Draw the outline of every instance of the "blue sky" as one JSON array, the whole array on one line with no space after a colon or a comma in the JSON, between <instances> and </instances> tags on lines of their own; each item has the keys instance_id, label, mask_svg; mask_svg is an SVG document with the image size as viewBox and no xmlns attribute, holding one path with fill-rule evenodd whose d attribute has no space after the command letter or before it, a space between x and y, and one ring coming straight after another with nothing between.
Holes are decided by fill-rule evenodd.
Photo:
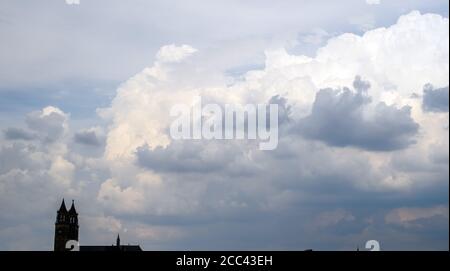
<instances>
[{"instance_id":1,"label":"blue sky","mask_svg":"<svg viewBox=\"0 0 450 271\"><path fill-rule=\"evenodd\" d=\"M371 239L379 239L382 249L448 249L448 41L448 1L282 1L146 1L82 0L76 5L68 5L64 0L32 1L3 0L0 4L0 248L4 250L52 250L54 214L62 198L76 200L80 216L82 244L110 244L119 231L124 242L139 243L146 249L289 249L351 250ZM265 103L278 94L285 102L285 122L280 127L280 141L276 151L260 152L248 141L171 141L167 134L169 122L168 109L174 103L189 100L198 93L215 102Z\"/></svg>"}]
</instances>

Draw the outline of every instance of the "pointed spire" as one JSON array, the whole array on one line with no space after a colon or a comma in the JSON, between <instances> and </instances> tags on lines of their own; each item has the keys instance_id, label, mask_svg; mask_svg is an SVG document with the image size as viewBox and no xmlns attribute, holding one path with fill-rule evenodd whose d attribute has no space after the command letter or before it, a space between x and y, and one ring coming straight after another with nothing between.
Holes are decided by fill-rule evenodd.
<instances>
[{"instance_id":1,"label":"pointed spire","mask_svg":"<svg viewBox=\"0 0 450 271\"><path fill-rule=\"evenodd\" d=\"M74 200L72 200L72 204L70 209L69 212L69 213L73 214L77 214L74 204Z\"/></svg>"},{"instance_id":2,"label":"pointed spire","mask_svg":"<svg viewBox=\"0 0 450 271\"><path fill-rule=\"evenodd\" d=\"M116 241L116 246L119 247L120 247L120 236L118 233Z\"/></svg>"},{"instance_id":3,"label":"pointed spire","mask_svg":"<svg viewBox=\"0 0 450 271\"><path fill-rule=\"evenodd\" d=\"M63 198L60 208L58 212L67 212L67 209L65 203L64 198Z\"/></svg>"}]
</instances>

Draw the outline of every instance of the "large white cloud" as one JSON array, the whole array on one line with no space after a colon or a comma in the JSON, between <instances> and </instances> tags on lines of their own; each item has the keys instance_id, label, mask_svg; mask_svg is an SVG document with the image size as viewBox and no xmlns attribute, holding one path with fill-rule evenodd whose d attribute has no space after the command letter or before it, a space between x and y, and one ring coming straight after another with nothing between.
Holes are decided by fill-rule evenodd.
<instances>
[{"instance_id":1,"label":"large white cloud","mask_svg":"<svg viewBox=\"0 0 450 271\"><path fill-rule=\"evenodd\" d=\"M191 101L195 95L200 94L208 100L223 103L264 103L277 94L287 99L292 106L292 118L297 119L310 113L316 94L320 88L350 86L357 75L370 82L373 105L383 101L386 105L408 106L412 107L412 118L422 126L428 121L429 117L423 114L418 102L410 97L416 92L420 91L425 84L431 83L437 86L448 86L448 20L438 15L413 12L399 18L397 23L387 28L381 28L366 32L363 36L344 34L329 40L327 44L318 50L316 57L290 55L283 49L266 51L265 69L249 71L244 77L243 81L237 81L230 85L214 85L207 87L199 86L199 80L209 75L192 72L203 63L188 62L168 66L161 63L161 58L181 61L197 50L185 45L178 47L171 45L162 48L158 54L158 59L154 66L147 68L126 82L120 87L111 107L100 111L112 120L108 135L105 156L111 160L126 158L131 163L138 148L145 145L154 148L158 146L166 147L171 141L167 133L170 122L168 111L172 104ZM436 132L428 127L422 131L424 137L430 140L438 140L447 134L435 126ZM372 156L375 164L389 160L389 154ZM440 124L449 115L444 115L436 125Z\"/></svg>"},{"instance_id":2,"label":"large white cloud","mask_svg":"<svg viewBox=\"0 0 450 271\"><path fill-rule=\"evenodd\" d=\"M319 49L315 57L289 54L285 49L266 50L265 68L248 71L243 77L231 82L204 84L208 76L201 67L201 52L184 45L163 47L159 54L176 61L163 62L158 56L155 63L121 85L110 107L98 111L111 123L107 137L105 157L112 165L111 176L99 189L98 199L107 209L121 213L147 214L153 216L184 216L189 214L201 217L207 213L219 213L234 219L249 212L290 210L300 201L338 202L343 197L355 197L355 193L397 193L402 196L408 190L420 196L420 191L433 191L433 187L448 187L448 166L441 162L448 161L448 151L445 147L448 140L448 113L430 114L423 111L420 93L424 85L430 83L438 87L447 87L449 82L448 45L448 19L438 15L413 12L403 16L392 26L368 31L364 35L344 34L330 39L325 46ZM189 142L173 142L168 134L170 122L169 108L176 103L190 103L195 95L201 95L205 101L220 103L265 103L278 94L286 102L289 109L289 121L280 127L281 137L278 149L272 152L260 152L252 142L245 141ZM383 130L383 135L396 137L396 123L412 128L404 132L418 137L382 138L370 143L385 145L363 150L351 147L359 145L350 138L345 139L350 143L335 147L284 133L284 126L308 116L312 110L316 95L323 88L340 88L352 85L357 74L370 83L371 104L367 105L362 119L374 117L380 120L369 124L373 131ZM356 216L349 214L343 220L358 220ZM332 210L322 210L326 214L335 214ZM343 208L337 215L348 214ZM388 142L393 142L400 147L391 147ZM386 120L393 125L383 126ZM333 126L328 130L332 138ZM352 131L342 131L343 136ZM386 110L380 110L380 103Z\"/></svg>"}]
</instances>

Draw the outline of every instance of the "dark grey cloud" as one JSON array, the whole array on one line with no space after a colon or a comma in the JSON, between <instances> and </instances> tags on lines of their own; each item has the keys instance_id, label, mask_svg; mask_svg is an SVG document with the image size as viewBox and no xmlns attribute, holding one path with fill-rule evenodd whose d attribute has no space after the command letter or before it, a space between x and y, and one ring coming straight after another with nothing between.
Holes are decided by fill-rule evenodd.
<instances>
[{"instance_id":1,"label":"dark grey cloud","mask_svg":"<svg viewBox=\"0 0 450 271\"><path fill-rule=\"evenodd\" d=\"M97 135L95 131L91 130L92 131L82 131L75 133L74 137L74 141L77 143L90 146L101 146L103 143L103 139L102 139Z\"/></svg>"},{"instance_id":2,"label":"dark grey cloud","mask_svg":"<svg viewBox=\"0 0 450 271\"><path fill-rule=\"evenodd\" d=\"M423 89L423 100L422 107L424 111L431 112L449 112L449 87L439 88L435 89L431 84L426 84Z\"/></svg>"},{"instance_id":3,"label":"dark grey cloud","mask_svg":"<svg viewBox=\"0 0 450 271\"><path fill-rule=\"evenodd\" d=\"M367 117L365 112L371 104L371 99L367 92L371 85L367 82L362 81L360 77L356 77L353 85L355 90L353 91L348 88L338 89L322 89L318 92L310 115L303 119L296 125L295 130L307 138L319 140L324 142L332 146L352 146L368 150L383 151L395 150L404 148L415 142L414 137L418 131L419 125L411 118L411 108L407 106L398 109L395 105L389 106L382 102L375 105L372 115Z\"/></svg>"},{"instance_id":4,"label":"dark grey cloud","mask_svg":"<svg viewBox=\"0 0 450 271\"><path fill-rule=\"evenodd\" d=\"M26 140L26 141L35 139L36 137L36 135L31 132L21 128L20 128L11 127L4 130L4 135L7 140Z\"/></svg>"}]
</instances>

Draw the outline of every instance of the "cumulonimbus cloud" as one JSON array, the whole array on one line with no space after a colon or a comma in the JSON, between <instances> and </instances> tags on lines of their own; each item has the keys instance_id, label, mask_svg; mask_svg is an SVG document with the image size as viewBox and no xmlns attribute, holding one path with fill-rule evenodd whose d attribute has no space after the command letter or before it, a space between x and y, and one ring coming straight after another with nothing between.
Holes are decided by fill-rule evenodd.
<instances>
[{"instance_id":1,"label":"cumulonimbus cloud","mask_svg":"<svg viewBox=\"0 0 450 271\"><path fill-rule=\"evenodd\" d=\"M360 237L375 228L385 229L397 220L378 218L371 213L387 214L393 209L402 207L399 202L416 202L417 198L433 198L433 202L448 203L448 195L440 191L448 191L448 112L430 114L422 109L422 99L411 99L411 94L429 83L438 86L448 86L448 19L438 15L413 12L402 17L392 26L369 31L360 36L349 33L330 38L314 57L290 54L284 48L266 51L264 67L248 71L238 80L231 81L226 77L211 85L206 70L214 64L201 62L202 51L187 45L170 45L161 49L154 63L122 84L109 107L97 110L107 122L105 151L102 158L80 156L79 144L68 145L68 138L84 144L97 144L99 133L82 129L69 138L69 115L54 106L33 112L26 117L27 129L38 137L28 141L23 133L12 133L0 151L0 204L2 220L13 212L27 214L20 203L30 199L34 211L43 209L38 203L44 198L48 207L56 196L64 193L98 203L96 209L88 212L109 216L133 218L142 223L162 225L190 231L191 241L202 237L205 244L229 240L244 247L247 243L233 237L249 236L245 241L259 240L262 235L270 239L269 243L287 247L291 244L313 243L304 223L317 215L321 230L339 226L358 225L348 231ZM209 101L220 103L276 103L283 109L279 148L270 152L262 152L251 142L174 142L168 134L170 106L177 103L189 102L197 94ZM283 129L303 122L302 132L292 133ZM280 229L275 237L268 229ZM426 104L437 106L428 100L432 95L424 100ZM353 90L343 88L354 84ZM358 74L363 80L354 80ZM246 225L234 228L228 225ZM361 215L362 208L369 210Z\"/></svg>"}]
</instances>

